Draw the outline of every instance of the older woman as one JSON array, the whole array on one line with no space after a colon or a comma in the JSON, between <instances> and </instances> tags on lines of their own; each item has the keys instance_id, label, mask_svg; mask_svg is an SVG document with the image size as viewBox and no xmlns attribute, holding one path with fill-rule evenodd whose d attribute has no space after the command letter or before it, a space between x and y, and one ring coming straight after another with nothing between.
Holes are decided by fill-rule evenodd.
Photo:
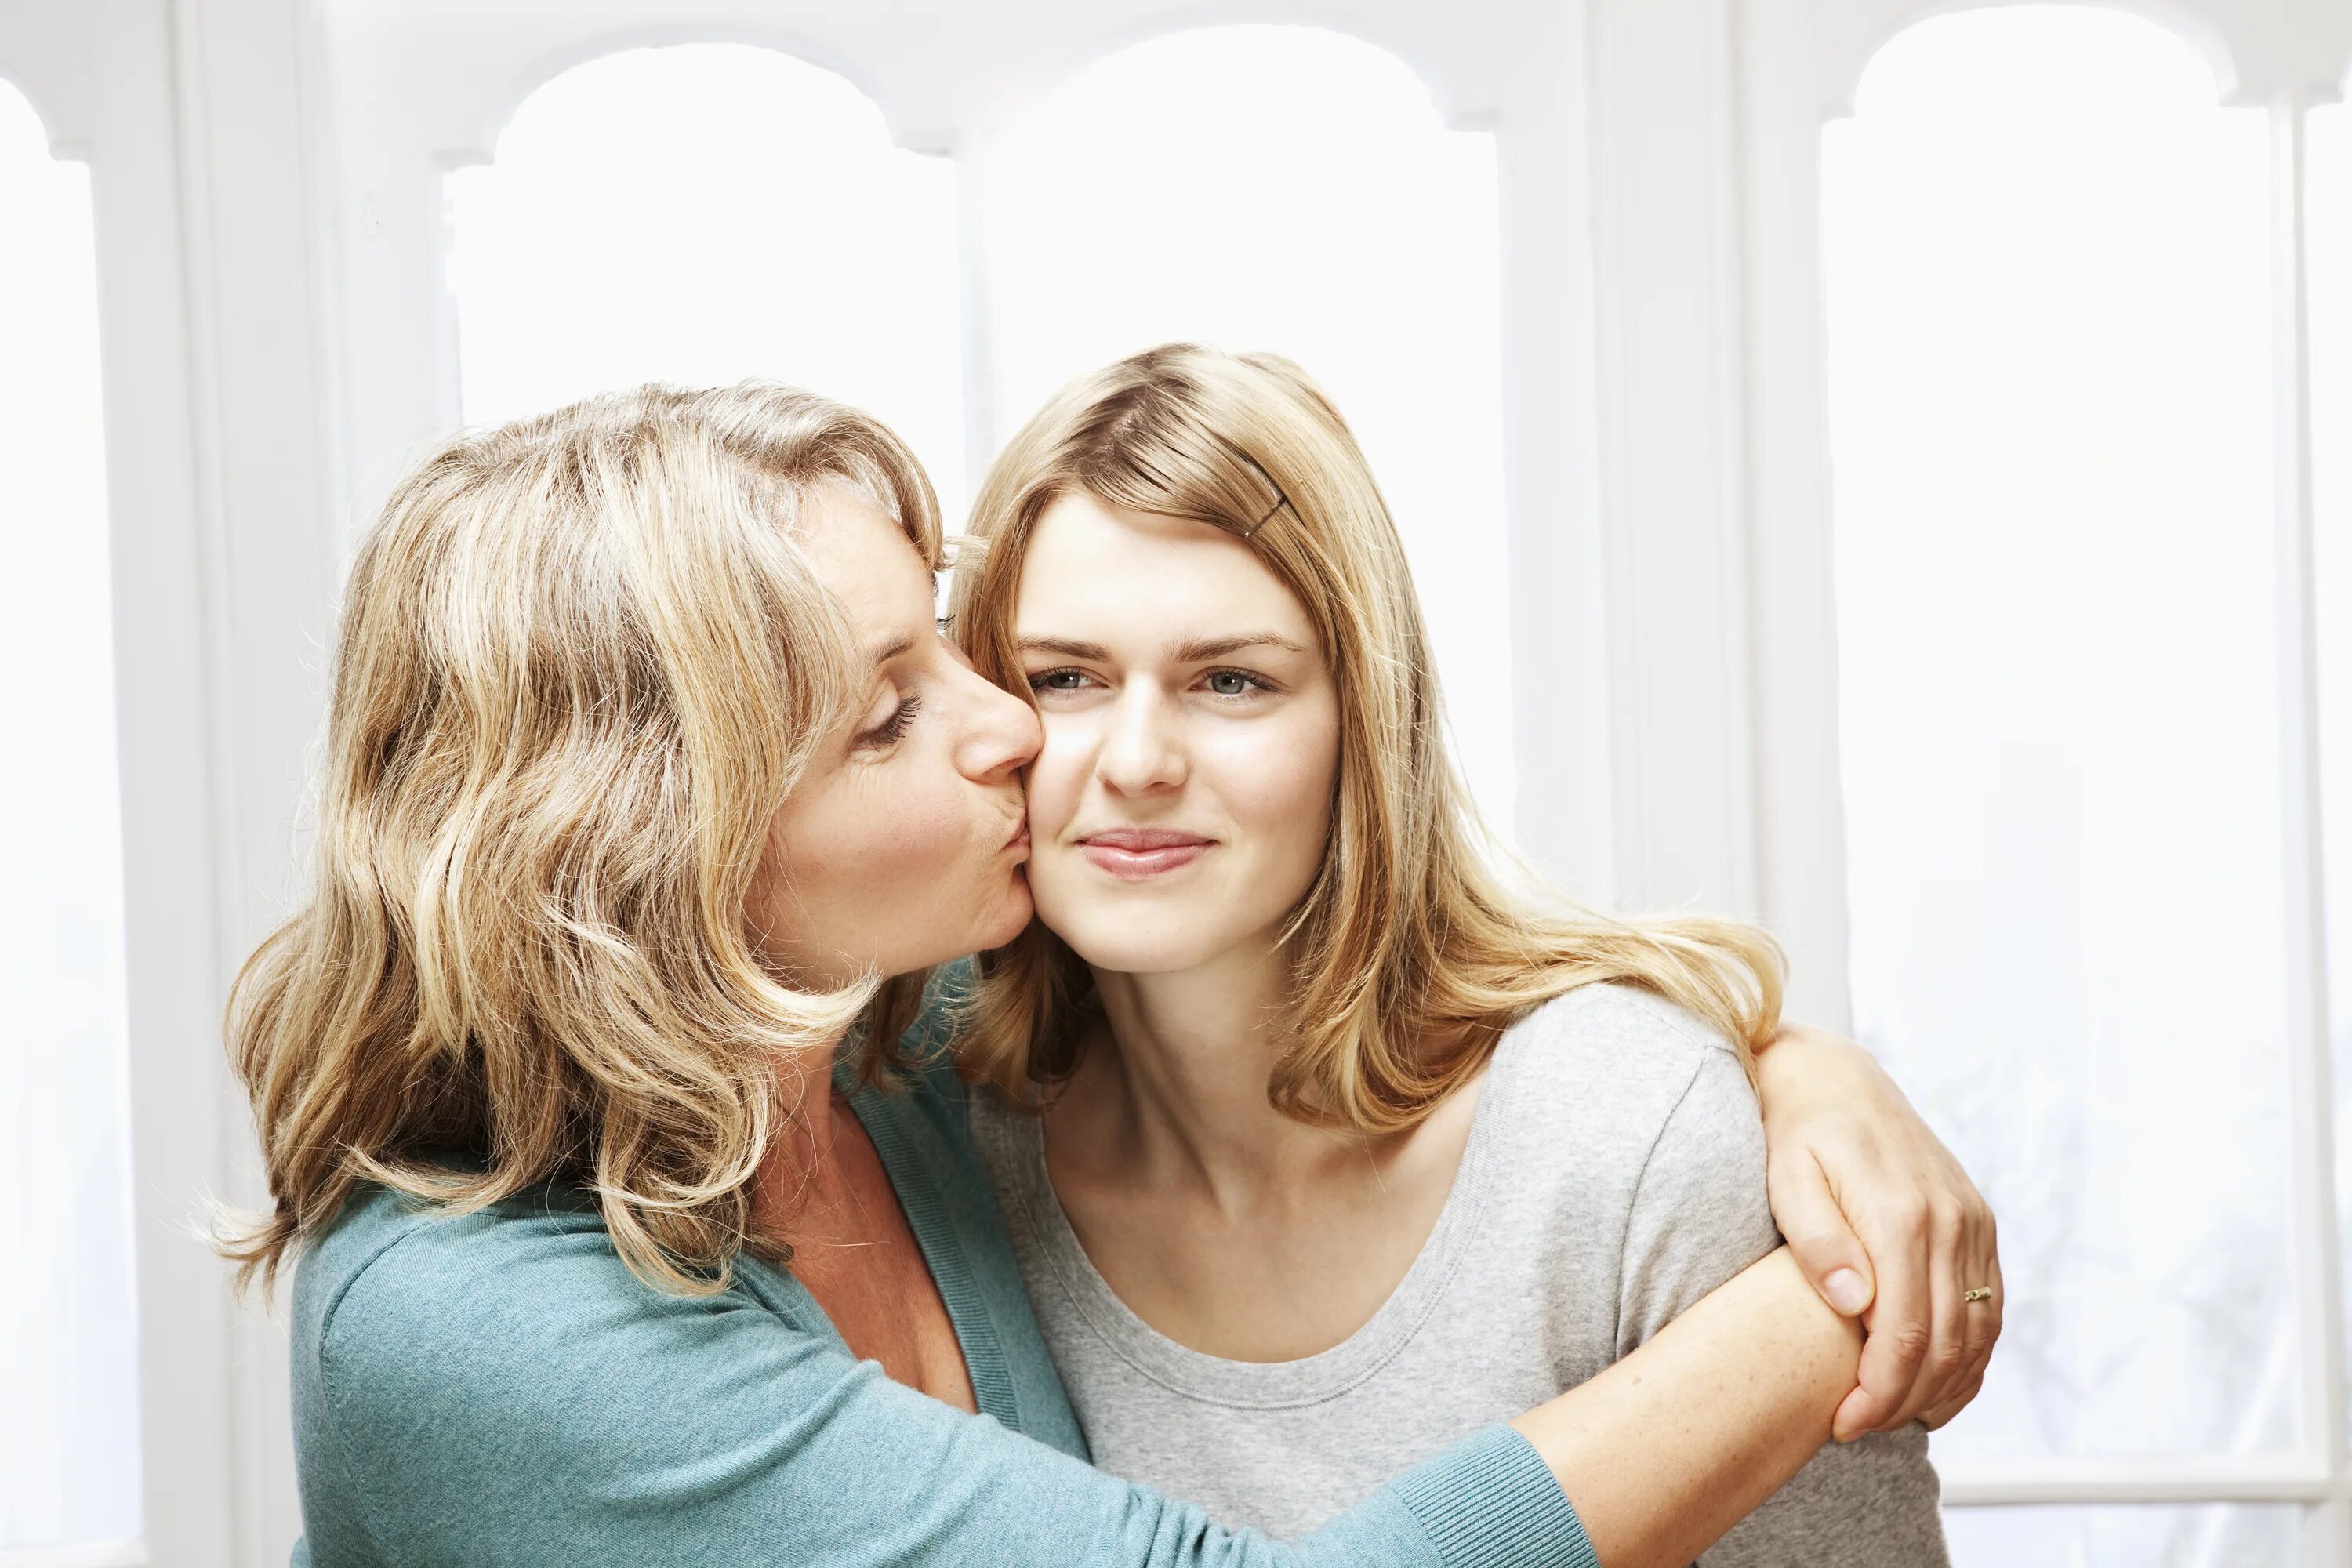
<instances>
[{"instance_id":1,"label":"older woman","mask_svg":"<svg viewBox=\"0 0 2352 1568\"><path fill-rule=\"evenodd\" d=\"M276 1208L231 1250L263 1278L299 1257L293 1299L295 1420L307 1532L298 1563L567 1565L672 1562L1506 1564L1682 1563L1788 1478L1819 1444L1854 1378L1857 1331L1822 1306L1784 1253L1765 1258L1590 1384L1453 1444L1290 1546L1216 1528L1199 1510L1091 1469L971 1146L963 1087L945 1063L942 1014L918 1011L929 966L1009 940L1031 916L1020 771L1038 745L1030 709L976 676L935 631L931 588L942 545L931 491L903 446L867 417L804 393L753 387L613 395L444 446L397 488L355 562L338 641L313 899L257 952L236 988L230 1036L258 1121ZM1933 1159L1910 1184L1949 1195Z\"/></svg>"}]
</instances>

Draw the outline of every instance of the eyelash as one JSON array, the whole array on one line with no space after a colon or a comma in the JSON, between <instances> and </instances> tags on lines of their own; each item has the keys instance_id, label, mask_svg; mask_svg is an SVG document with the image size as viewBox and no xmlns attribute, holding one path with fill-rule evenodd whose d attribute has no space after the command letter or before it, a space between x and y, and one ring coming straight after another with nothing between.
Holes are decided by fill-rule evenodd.
<instances>
[{"instance_id":1,"label":"eyelash","mask_svg":"<svg viewBox=\"0 0 2352 1568\"><path fill-rule=\"evenodd\" d=\"M919 697L911 695L903 699L891 715L881 724L859 736L856 742L861 749L879 750L894 744L902 738L922 706Z\"/></svg>"}]
</instances>

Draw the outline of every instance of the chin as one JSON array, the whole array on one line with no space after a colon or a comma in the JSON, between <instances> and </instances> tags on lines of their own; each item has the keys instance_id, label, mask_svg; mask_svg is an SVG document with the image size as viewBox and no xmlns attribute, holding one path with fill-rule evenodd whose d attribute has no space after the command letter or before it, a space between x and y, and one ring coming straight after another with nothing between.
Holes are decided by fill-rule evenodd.
<instances>
[{"instance_id":1,"label":"chin","mask_svg":"<svg viewBox=\"0 0 2352 1568\"><path fill-rule=\"evenodd\" d=\"M1203 965L1229 945L1230 933L1220 931L1214 937L1197 930L1181 939L1112 919L1097 921L1077 920L1063 927L1048 918L1045 922L1081 960L1096 969L1115 973L1140 974L1181 972Z\"/></svg>"},{"instance_id":2,"label":"chin","mask_svg":"<svg viewBox=\"0 0 2352 1568\"><path fill-rule=\"evenodd\" d=\"M976 933L967 951L979 952L1005 946L1029 926L1034 915L1034 906L1024 878L1016 876L1012 890L1000 910Z\"/></svg>"}]
</instances>

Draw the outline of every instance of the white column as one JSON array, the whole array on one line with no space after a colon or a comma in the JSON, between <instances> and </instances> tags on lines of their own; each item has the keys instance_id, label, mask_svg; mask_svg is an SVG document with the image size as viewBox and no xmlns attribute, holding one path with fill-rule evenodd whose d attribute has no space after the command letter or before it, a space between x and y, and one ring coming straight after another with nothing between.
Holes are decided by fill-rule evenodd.
<instances>
[{"instance_id":1,"label":"white column","mask_svg":"<svg viewBox=\"0 0 2352 1568\"><path fill-rule=\"evenodd\" d=\"M142 1536L152 1560L211 1568L233 1563L233 1459L224 1441L235 1326L220 1266L185 1233L201 1193L221 1190L227 1128L226 1073L219 1047L221 795L213 773L206 548L194 496L170 16L163 0L111 0L91 16L94 110L90 153L103 380L123 863L132 1217L139 1331Z\"/></svg>"},{"instance_id":2,"label":"white column","mask_svg":"<svg viewBox=\"0 0 2352 1568\"><path fill-rule=\"evenodd\" d=\"M341 567L332 369L319 251L328 234L315 193L321 106L311 90L310 7L299 0L174 0L171 21L187 320L186 408L193 446L194 556L171 569L200 598L202 652L175 679L201 685L185 710L206 731L214 905L209 923L211 996L181 1022L188 1038L171 1059L134 1062L134 1093L169 1122L213 1120L214 1167L176 1194L184 1206L205 1190L247 1207L262 1202L247 1105L226 1073L218 1023L227 982L255 943L287 910L302 878L298 824L321 711L334 592ZM158 1453L150 1485L182 1489L232 1514L235 1549L192 1561L250 1563L285 1560L297 1531L283 1327L255 1306L227 1320L226 1408ZM149 1329L229 1311L219 1267L205 1258L170 1295L142 1294ZM200 785L184 770L152 773L125 744L126 787L179 793ZM156 1544L180 1562L180 1540L166 1535Z\"/></svg>"},{"instance_id":3,"label":"white column","mask_svg":"<svg viewBox=\"0 0 2352 1568\"><path fill-rule=\"evenodd\" d=\"M2282 807L2288 1037L2296 1300L2305 1381L2300 1410L2303 1442L2319 1453L2340 1489L2314 1512L2305 1558L2315 1567L2352 1563L2352 1517L2340 1489L2347 1469L2341 1279L2336 1189L2319 744L2307 263L2305 94L2285 94L2271 107L2274 500L2278 591Z\"/></svg>"},{"instance_id":4,"label":"white column","mask_svg":"<svg viewBox=\"0 0 2352 1568\"><path fill-rule=\"evenodd\" d=\"M1593 217L1601 505L1608 562L1615 747L1613 773L1620 899L1630 909L1697 908L1750 915L1757 910L1751 753L1743 311L1731 7L1727 0L1593 0L1591 37Z\"/></svg>"},{"instance_id":5,"label":"white column","mask_svg":"<svg viewBox=\"0 0 2352 1568\"><path fill-rule=\"evenodd\" d=\"M1811 46L1815 9L1801 0L1751 0L1742 7L1737 47L1743 167L1744 309L1752 626L1757 890L1759 915L1787 947L1790 962L1790 1014L1836 1029L1851 1028L1825 378L1819 240L1822 103Z\"/></svg>"},{"instance_id":6,"label":"white column","mask_svg":"<svg viewBox=\"0 0 2352 1568\"><path fill-rule=\"evenodd\" d=\"M1565 5L1526 34L1495 40L1512 54L1495 132L1498 164L1504 428L1517 811L1511 832L1528 860L1567 892L1594 905L1612 905L1620 893L1611 680L1612 618L1601 518L1596 398L1590 92L1583 7Z\"/></svg>"}]
</instances>

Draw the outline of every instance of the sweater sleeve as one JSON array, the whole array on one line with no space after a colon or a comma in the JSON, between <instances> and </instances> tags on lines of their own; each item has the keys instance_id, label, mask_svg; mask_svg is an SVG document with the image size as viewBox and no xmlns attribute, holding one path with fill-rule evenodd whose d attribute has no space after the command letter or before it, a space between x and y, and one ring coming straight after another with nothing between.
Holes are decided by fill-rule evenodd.
<instances>
[{"instance_id":1,"label":"sweater sleeve","mask_svg":"<svg viewBox=\"0 0 2352 1568\"><path fill-rule=\"evenodd\" d=\"M1756 1100L1738 1061L1727 1048L1710 1045L1648 1155L1632 1207L1621 1265L1620 1355L1627 1354L1690 1305L1779 1245L1766 1194L1765 1142ZM1802 1562L1816 1568L1875 1568L1891 1563L1937 1568L1948 1561L1940 1524L1940 1486L1927 1458L1927 1432L1916 1423L1901 1431L1827 1445L1790 1481L1704 1555L1704 1568L1747 1568Z\"/></svg>"},{"instance_id":2,"label":"sweater sleeve","mask_svg":"<svg viewBox=\"0 0 2352 1568\"><path fill-rule=\"evenodd\" d=\"M1291 1545L1214 1526L1201 1510L1108 1476L994 1422L950 1409L852 1359L832 1336L791 1322L739 1284L705 1299L663 1294L628 1277L593 1222L478 1216L423 1222L346 1278L321 1316L307 1375L314 1398L309 1432L344 1530L310 1532L316 1568L362 1561L451 1568L599 1568L662 1563L822 1564L828 1568L971 1564L1198 1565L1202 1568L1591 1563L1590 1549L1566 1498L1530 1446L1507 1426L1488 1427L1428 1461L1307 1539Z\"/></svg>"}]
</instances>

